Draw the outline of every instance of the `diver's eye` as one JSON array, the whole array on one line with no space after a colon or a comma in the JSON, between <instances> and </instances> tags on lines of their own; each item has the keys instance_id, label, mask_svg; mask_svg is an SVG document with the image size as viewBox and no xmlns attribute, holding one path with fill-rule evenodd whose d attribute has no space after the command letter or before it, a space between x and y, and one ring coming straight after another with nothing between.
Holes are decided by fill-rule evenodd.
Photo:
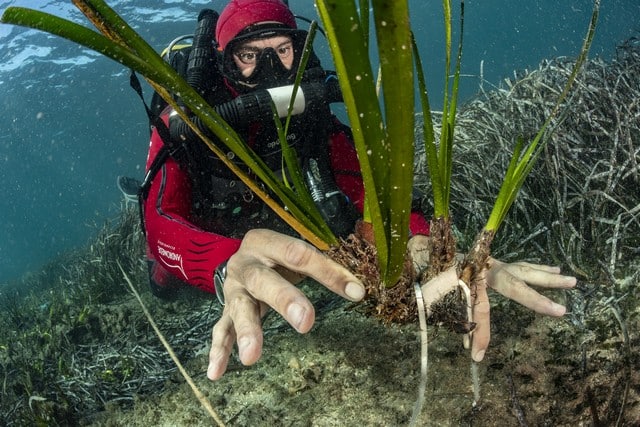
<instances>
[{"instance_id":1,"label":"diver's eye","mask_svg":"<svg viewBox=\"0 0 640 427\"><path fill-rule=\"evenodd\" d=\"M276 51L278 55L281 59L285 59L291 56L292 52L293 52L293 48L291 43L287 43L287 44L279 46Z\"/></svg>"},{"instance_id":2,"label":"diver's eye","mask_svg":"<svg viewBox=\"0 0 640 427\"><path fill-rule=\"evenodd\" d=\"M234 54L243 64L247 65L251 65L255 64L257 56L257 52L253 51L244 50L238 52Z\"/></svg>"}]
</instances>

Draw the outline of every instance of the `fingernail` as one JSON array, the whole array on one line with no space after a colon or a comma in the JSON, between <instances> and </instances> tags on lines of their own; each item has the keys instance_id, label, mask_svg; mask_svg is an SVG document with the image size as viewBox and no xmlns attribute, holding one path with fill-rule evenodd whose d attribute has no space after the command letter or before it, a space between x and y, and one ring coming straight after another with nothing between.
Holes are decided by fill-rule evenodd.
<instances>
[{"instance_id":1,"label":"fingernail","mask_svg":"<svg viewBox=\"0 0 640 427\"><path fill-rule=\"evenodd\" d=\"M209 362L207 370L207 375L209 379L214 380L219 378L219 369L220 363L222 356L219 352L217 354L209 359Z\"/></svg>"},{"instance_id":2,"label":"fingernail","mask_svg":"<svg viewBox=\"0 0 640 427\"><path fill-rule=\"evenodd\" d=\"M485 350L481 350L477 352L472 356L472 357L474 361L479 362L481 362L483 359L485 354Z\"/></svg>"},{"instance_id":3,"label":"fingernail","mask_svg":"<svg viewBox=\"0 0 640 427\"><path fill-rule=\"evenodd\" d=\"M208 366L207 372L207 376L210 380L214 380L217 379L217 368L214 363L210 362Z\"/></svg>"},{"instance_id":4,"label":"fingernail","mask_svg":"<svg viewBox=\"0 0 640 427\"><path fill-rule=\"evenodd\" d=\"M563 305L555 303L553 303L553 305L552 309L555 315L559 317L564 315L566 312L566 307Z\"/></svg>"},{"instance_id":5,"label":"fingernail","mask_svg":"<svg viewBox=\"0 0 640 427\"><path fill-rule=\"evenodd\" d=\"M355 301L360 301L365 295L365 291L364 287L360 284L353 282L349 282L345 287L345 294L351 299Z\"/></svg>"},{"instance_id":6,"label":"fingernail","mask_svg":"<svg viewBox=\"0 0 640 427\"><path fill-rule=\"evenodd\" d=\"M302 323L304 319L306 313L306 309L302 306L296 303L291 303L287 310L288 319L292 326L297 330L299 330Z\"/></svg>"},{"instance_id":7,"label":"fingernail","mask_svg":"<svg viewBox=\"0 0 640 427\"><path fill-rule=\"evenodd\" d=\"M238 341L238 350L239 356L241 360L244 360L243 357L244 354L247 350L251 343L251 339L247 337L241 337Z\"/></svg>"}]
</instances>

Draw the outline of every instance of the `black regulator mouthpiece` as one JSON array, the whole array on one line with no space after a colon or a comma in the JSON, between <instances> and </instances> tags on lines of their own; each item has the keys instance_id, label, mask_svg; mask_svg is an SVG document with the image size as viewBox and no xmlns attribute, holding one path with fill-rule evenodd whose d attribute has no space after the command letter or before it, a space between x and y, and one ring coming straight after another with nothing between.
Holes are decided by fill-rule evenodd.
<instances>
[{"instance_id":1,"label":"black regulator mouthpiece","mask_svg":"<svg viewBox=\"0 0 640 427\"><path fill-rule=\"evenodd\" d=\"M198 16L198 21L193 38L193 42L188 61L186 81L201 95L205 95L209 90L214 90L218 83L213 77L219 74L217 71L215 44L215 29L219 15L214 10L208 9L203 9Z\"/></svg>"},{"instance_id":2,"label":"black regulator mouthpiece","mask_svg":"<svg viewBox=\"0 0 640 427\"><path fill-rule=\"evenodd\" d=\"M280 118L287 117L289 107L294 86L290 85L267 89L257 90L237 97L231 101L213 107L232 127L239 126L246 126L255 121L273 120L274 108ZM342 96L337 81L332 80L326 83L306 83L299 86L291 113L294 116L302 113L313 106L319 104L326 105L330 103L342 101Z\"/></svg>"},{"instance_id":3,"label":"black regulator mouthpiece","mask_svg":"<svg viewBox=\"0 0 640 427\"><path fill-rule=\"evenodd\" d=\"M304 168L304 175L306 183L311 193L312 198L320 212L323 218L333 233L338 237L345 238L354 231L355 224L359 216L355 207L338 187L333 178L331 170L328 164L322 164L321 159L308 158Z\"/></svg>"}]
</instances>

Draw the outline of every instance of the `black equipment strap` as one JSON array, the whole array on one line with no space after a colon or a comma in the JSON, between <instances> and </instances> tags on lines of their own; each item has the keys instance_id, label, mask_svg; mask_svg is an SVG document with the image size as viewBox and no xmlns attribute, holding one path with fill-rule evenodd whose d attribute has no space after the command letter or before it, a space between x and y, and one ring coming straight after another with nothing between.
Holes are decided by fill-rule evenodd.
<instances>
[{"instance_id":1,"label":"black equipment strap","mask_svg":"<svg viewBox=\"0 0 640 427\"><path fill-rule=\"evenodd\" d=\"M155 127L158 134L164 143L162 148L152 162L138 191L139 209L143 233L145 233L143 208L143 204L147 197L152 181L169 157L178 147L175 147L171 138L169 129L160 116L155 114L151 111L144 98L140 82L135 72L131 69L130 81L130 85L141 99L149 120L150 128Z\"/></svg>"}]
</instances>

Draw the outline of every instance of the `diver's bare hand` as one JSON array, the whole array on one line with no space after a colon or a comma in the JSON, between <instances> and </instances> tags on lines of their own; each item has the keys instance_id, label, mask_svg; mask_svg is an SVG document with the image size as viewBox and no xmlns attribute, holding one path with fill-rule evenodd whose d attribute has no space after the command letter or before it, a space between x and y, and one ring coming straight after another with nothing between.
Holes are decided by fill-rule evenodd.
<instances>
[{"instance_id":1,"label":"diver's bare hand","mask_svg":"<svg viewBox=\"0 0 640 427\"><path fill-rule=\"evenodd\" d=\"M235 341L238 346L239 358L244 365L251 365L260 359L263 340L261 319L270 307L276 310L300 333L307 333L313 325L315 318L314 306L295 285L303 276L309 276L339 295L353 301L361 300L365 293L363 285L353 274L318 251L312 246L298 239L265 229L254 229L246 234L239 249L228 261L224 290L225 306L221 317L214 327L212 333L212 345L209 355L208 378L215 381L224 374Z\"/></svg>"},{"instance_id":2,"label":"diver's bare hand","mask_svg":"<svg viewBox=\"0 0 640 427\"><path fill-rule=\"evenodd\" d=\"M544 288L566 289L574 287L576 283L575 277L561 275L559 267L554 267L523 262L505 263L490 257L487 263L488 268L483 270L480 274L480 279L472 300L473 321L477 324L472 334L471 357L478 362L483 359L490 340L490 312L487 288L491 288L501 294L540 314L557 317L564 315L565 307L540 294L528 285Z\"/></svg>"}]
</instances>

